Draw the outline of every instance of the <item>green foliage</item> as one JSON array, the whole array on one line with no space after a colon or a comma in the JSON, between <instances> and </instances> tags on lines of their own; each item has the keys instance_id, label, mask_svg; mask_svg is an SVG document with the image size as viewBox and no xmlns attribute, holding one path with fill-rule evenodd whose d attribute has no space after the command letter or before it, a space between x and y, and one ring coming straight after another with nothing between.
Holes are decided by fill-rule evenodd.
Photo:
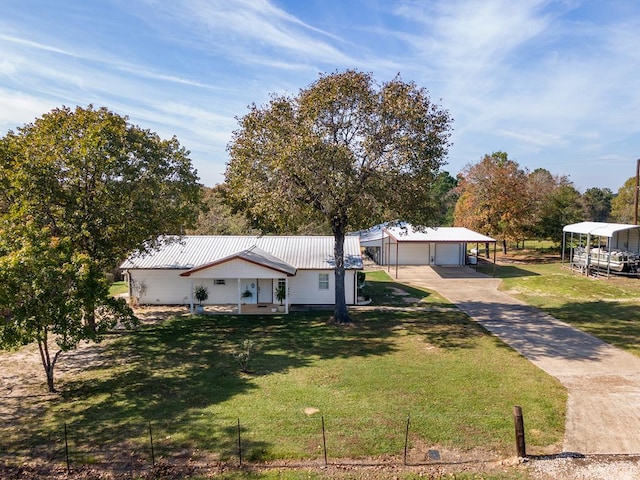
<instances>
[{"instance_id":1,"label":"green foliage","mask_svg":"<svg viewBox=\"0 0 640 480\"><path fill-rule=\"evenodd\" d=\"M220 184L212 188L202 187L204 208L200 213L193 229L187 229L187 233L191 235L253 235L259 233L250 223L247 219L244 214L233 212L231 207L226 202L226 184Z\"/></svg>"},{"instance_id":2,"label":"green foliage","mask_svg":"<svg viewBox=\"0 0 640 480\"><path fill-rule=\"evenodd\" d=\"M88 280L92 271L92 261L87 255L76 253L69 238L51 238L47 229L38 229L30 225L21 225L14 228L2 230L5 235L0 236L0 304L6 312L5 322L0 322L0 348L13 348L36 341L38 345L49 391L54 392L54 369L60 353L73 349L83 340L98 340L101 334L110 329L119 321L129 326L136 323L132 313L123 300L110 297L108 284L104 278ZM87 283L91 283L94 300L96 328L87 328L85 305ZM59 349L52 355L49 350L52 339Z\"/></svg>"},{"instance_id":3,"label":"green foliage","mask_svg":"<svg viewBox=\"0 0 640 480\"><path fill-rule=\"evenodd\" d=\"M286 289L286 285L282 283L279 283L276 288L275 291L275 296L278 302L282 305L284 300L285 300L287 294Z\"/></svg>"},{"instance_id":4,"label":"green foliage","mask_svg":"<svg viewBox=\"0 0 640 480\"><path fill-rule=\"evenodd\" d=\"M159 243L158 235L163 233L176 234L194 221L198 212L200 189L187 152L175 139L161 140L156 134L127 123L127 119L102 108L96 110L90 106L86 109L78 107L74 110L64 107L45 114L34 122L18 129L18 133L9 132L3 141L7 147L0 162L0 176L9 187L10 215L17 217L30 215L41 225L47 225L57 233L69 237L80 251L87 253L101 269L111 269L114 263L145 242L148 249Z\"/></svg>"},{"instance_id":5,"label":"green foliage","mask_svg":"<svg viewBox=\"0 0 640 480\"><path fill-rule=\"evenodd\" d=\"M619 189L616 196L611 201L611 211L610 215L613 222L620 223L633 224L635 219L634 205L635 201L635 186L636 178L632 177L625 181L624 185Z\"/></svg>"},{"instance_id":6,"label":"green foliage","mask_svg":"<svg viewBox=\"0 0 640 480\"><path fill-rule=\"evenodd\" d=\"M231 159L225 173L229 199L235 209L244 211L251 222L266 232L287 233L311 223L328 226L335 237L336 304L334 320L348 321L345 298L343 245L346 232L384 221L401 218L416 225L428 225L435 221L441 200L434 197L432 190L447 152L451 118L446 111L431 102L426 91L397 77L378 87L370 74L348 70L324 76L294 97L274 95L268 105L261 107L254 105L240 121L240 127L234 134L228 149Z\"/></svg>"},{"instance_id":7,"label":"green foliage","mask_svg":"<svg viewBox=\"0 0 640 480\"><path fill-rule=\"evenodd\" d=\"M608 188L600 188L594 187L586 190L582 196L583 208L584 209L583 216L583 221L608 222L611 213L613 196L612 191Z\"/></svg>"},{"instance_id":8,"label":"green foliage","mask_svg":"<svg viewBox=\"0 0 640 480\"><path fill-rule=\"evenodd\" d=\"M207 287L203 285L199 285L194 288L194 296L195 298L199 303L201 306L203 302L207 300L209 295Z\"/></svg>"},{"instance_id":9,"label":"green foliage","mask_svg":"<svg viewBox=\"0 0 640 480\"><path fill-rule=\"evenodd\" d=\"M240 344L237 349L234 353L234 357L240 365L242 373L249 373L249 367L250 361L252 357L252 352L255 351L256 347L255 343L249 339L244 339Z\"/></svg>"},{"instance_id":10,"label":"green foliage","mask_svg":"<svg viewBox=\"0 0 640 480\"><path fill-rule=\"evenodd\" d=\"M201 191L186 151L176 139L162 140L154 133L128 124L127 119L102 108L89 107L72 110L65 107L52 111L0 139L0 232L5 239L2 255L9 266L4 274L9 276L2 305L13 312L14 321L18 322L26 293L41 302L40 308L24 313L24 319L39 317L38 326L23 322L19 328L22 334L5 336L4 346L36 339L41 341L50 330L57 334L63 350L73 348L80 339L97 340L114 322L115 318L131 318L132 313L122 302L110 297L105 274L134 249L152 249L164 240L163 233L178 233L196 219ZM18 255L26 268L42 277L36 285L27 286L19 278L19 265L11 260ZM46 292L54 286L61 304L56 304ZM65 257L54 260L62 251Z\"/></svg>"}]
</instances>

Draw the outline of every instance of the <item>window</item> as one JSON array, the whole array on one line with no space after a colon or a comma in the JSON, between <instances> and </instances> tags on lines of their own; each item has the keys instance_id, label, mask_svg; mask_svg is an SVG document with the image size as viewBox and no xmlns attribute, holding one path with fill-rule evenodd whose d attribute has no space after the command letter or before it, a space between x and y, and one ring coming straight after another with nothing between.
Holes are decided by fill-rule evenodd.
<instances>
[{"instance_id":1,"label":"window","mask_svg":"<svg viewBox=\"0 0 640 480\"><path fill-rule=\"evenodd\" d=\"M327 273L320 273L319 276L319 289L322 290L328 290L329 288L329 274Z\"/></svg>"},{"instance_id":2,"label":"window","mask_svg":"<svg viewBox=\"0 0 640 480\"><path fill-rule=\"evenodd\" d=\"M214 285L226 285L226 280L224 279L214 279Z\"/></svg>"}]
</instances>

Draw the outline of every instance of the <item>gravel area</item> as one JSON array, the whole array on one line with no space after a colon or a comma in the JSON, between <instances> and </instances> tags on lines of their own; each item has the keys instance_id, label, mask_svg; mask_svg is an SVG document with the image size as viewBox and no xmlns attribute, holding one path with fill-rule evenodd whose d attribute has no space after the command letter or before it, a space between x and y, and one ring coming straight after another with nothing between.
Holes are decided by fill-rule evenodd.
<instances>
[{"instance_id":1,"label":"gravel area","mask_svg":"<svg viewBox=\"0 0 640 480\"><path fill-rule=\"evenodd\" d=\"M636 480L640 478L640 456L605 456L575 457L569 455L561 456L536 459L529 462L529 470L532 477L537 480Z\"/></svg>"}]
</instances>

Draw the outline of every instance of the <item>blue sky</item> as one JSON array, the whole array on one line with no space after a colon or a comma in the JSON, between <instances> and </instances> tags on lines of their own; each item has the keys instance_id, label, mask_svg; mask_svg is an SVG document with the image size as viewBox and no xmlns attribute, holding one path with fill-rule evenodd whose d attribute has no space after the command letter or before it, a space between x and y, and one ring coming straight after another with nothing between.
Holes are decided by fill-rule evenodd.
<instances>
[{"instance_id":1,"label":"blue sky","mask_svg":"<svg viewBox=\"0 0 640 480\"><path fill-rule=\"evenodd\" d=\"M265 104L271 93L294 94L317 79L319 73L354 68L372 73L380 83L398 74L428 90L432 99L449 111L454 119L452 145L445 169L455 176L466 164L478 162L485 154L502 150L526 169L545 168L555 174L568 175L581 192L591 187L609 187L615 192L634 173L640 153L640 2L632 0L572 0L550 1L522 0L110 0L4 0L0 17L0 136L61 105L104 106L167 138L175 135L187 149L203 183L210 186L223 181L229 137L250 103Z\"/></svg>"}]
</instances>

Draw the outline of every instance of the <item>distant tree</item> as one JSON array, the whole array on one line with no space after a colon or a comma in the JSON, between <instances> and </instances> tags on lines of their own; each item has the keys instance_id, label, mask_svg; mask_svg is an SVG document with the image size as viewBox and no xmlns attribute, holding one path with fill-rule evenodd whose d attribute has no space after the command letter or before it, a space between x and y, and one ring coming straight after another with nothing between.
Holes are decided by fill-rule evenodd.
<instances>
[{"instance_id":1,"label":"distant tree","mask_svg":"<svg viewBox=\"0 0 640 480\"><path fill-rule=\"evenodd\" d=\"M529 214L525 234L542 239L551 239L559 243L562 239L562 228L566 225L580 221L582 217L582 207L580 194L566 176L552 175L547 169L536 169L527 176L527 195L529 206Z\"/></svg>"},{"instance_id":2,"label":"distant tree","mask_svg":"<svg viewBox=\"0 0 640 480\"><path fill-rule=\"evenodd\" d=\"M102 108L96 110L91 106L72 110L65 107L51 111L34 122L9 133L0 140L0 206L0 227L3 238L2 261L12 275L20 275L20 261L33 272L42 271L42 284L29 295L40 303L48 299L46 293L60 279L60 299L71 296L65 307L51 305L40 312L31 311L30 315L50 315L45 319L60 336L68 328L69 337L96 340L114 321L114 315L105 311L105 306L113 306L106 287L105 274L134 249L153 249L163 242L162 233L180 233L196 219L200 202L200 188L186 150L179 145L177 139L162 140L155 134L128 123L126 118ZM30 287L17 279L7 279L13 290L4 290L5 308L11 311L11 320L3 325L1 344L6 347L39 338L21 318L19 299ZM65 259L46 261L58 256L57 245L65 245ZM76 330L77 309L80 302L82 329ZM75 274L68 273L64 268L76 269ZM73 344L65 341L63 350ZM13 335L18 330L24 335ZM126 316L131 312L117 313Z\"/></svg>"},{"instance_id":3,"label":"distant tree","mask_svg":"<svg viewBox=\"0 0 640 480\"><path fill-rule=\"evenodd\" d=\"M635 217L634 207L635 197L635 186L636 178L631 176L620 188L615 196L611 201L611 211L610 216L613 221L620 223L633 224Z\"/></svg>"},{"instance_id":4,"label":"distant tree","mask_svg":"<svg viewBox=\"0 0 640 480\"><path fill-rule=\"evenodd\" d=\"M583 209L584 213L584 221L607 222L611 213L613 194L609 188L600 188L594 187L586 190L582 196Z\"/></svg>"},{"instance_id":5,"label":"distant tree","mask_svg":"<svg viewBox=\"0 0 640 480\"><path fill-rule=\"evenodd\" d=\"M204 208L200 213L194 228L187 230L187 233L193 235L251 235L257 233L257 230L251 226L245 215L233 212L231 207L226 203L225 196L226 184L220 184L211 188L207 187L202 187Z\"/></svg>"},{"instance_id":6,"label":"distant tree","mask_svg":"<svg viewBox=\"0 0 640 480\"><path fill-rule=\"evenodd\" d=\"M350 70L323 76L295 97L273 96L268 105L262 107L252 106L248 114L240 119L240 129L235 132L229 147L231 159L226 172L229 194L237 208L244 210L250 219L266 231L291 231L303 225L328 223L335 238L335 322L347 322L349 318L346 307L344 279L344 238L349 229L355 230L391 219L401 219L419 226L433 224L438 213L433 187L447 152L451 119L447 112L431 102L426 91L397 77L377 87L370 74Z\"/></svg>"},{"instance_id":7,"label":"distant tree","mask_svg":"<svg viewBox=\"0 0 640 480\"><path fill-rule=\"evenodd\" d=\"M455 206L459 196L456 188L458 183L457 179L452 176L447 172L440 172L436 178L433 187L433 196L439 208L435 224L439 226L452 226L454 221L454 216Z\"/></svg>"},{"instance_id":8,"label":"distant tree","mask_svg":"<svg viewBox=\"0 0 640 480\"><path fill-rule=\"evenodd\" d=\"M486 155L479 163L466 166L458 177L458 187L459 197L455 209L455 225L466 227L497 238L501 240L503 253L507 253L507 241L517 241L522 238L530 208L527 197L527 172L519 167L518 163L508 158L507 154L503 152L495 152L490 155Z\"/></svg>"}]
</instances>

